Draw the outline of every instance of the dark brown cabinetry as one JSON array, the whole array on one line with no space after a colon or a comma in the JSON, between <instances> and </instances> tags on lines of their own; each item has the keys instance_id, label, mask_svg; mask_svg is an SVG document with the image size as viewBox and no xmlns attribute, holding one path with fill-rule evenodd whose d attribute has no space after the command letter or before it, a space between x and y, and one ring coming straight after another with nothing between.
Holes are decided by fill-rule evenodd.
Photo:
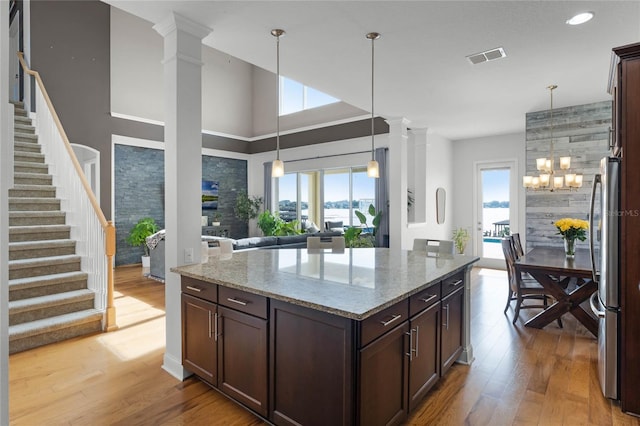
<instances>
[{"instance_id":1,"label":"dark brown cabinetry","mask_svg":"<svg viewBox=\"0 0 640 426\"><path fill-rule=\"evenodd\" d=\"M637 386L640 381L640 364L637 360L640 349L640 322L637 317L640 310L640 263L637 258L640 251L640 160L640 43L613 49L614 57L611 91L614 97L614 140L616 144L615 152L622 157L620 183L620 212L616 212L620 217L620 296L621 300L620 323L620 401L623 411L640 414L640 393Z\"/></svg>"},{"instance_id":2,"label":"dark brown cabinetry","mask_svg":"<svg viewBox=\"0 0 640 426\"><path fill-rule=\"evenodd\" d=\"M442 299L441 308L442 325L441 330L441 375L444 375L460 355L463 349L463 343L462 341L463 335L462 331L463 319L464 288L461 288Z\"/></svg>"},{"instance_id":3,"label":"dark brown cabinetry","mask_svg":"<svg viewBox=\"0 0 640 426\"><path fill-rule=\"evenodd\" d=\"M267 303L266 298L232 289L228 289L189 278L182 277L182 312L183 366L201 378L259 414L266 417L268 412L267 324Z\"/></svg>"},{"instance_id":4,"label":"dark brown cabinetry","mask_svg":"<svg viewBox=\"0 0 640 426\"><path fill-rule=\"evenodd\" d=\"M440 303L437 301L428 308L411 319L410 324L410 329L414 336L411 342L415 348L410 358L409 393L409 411L413 410L437 381L440 375Z\"/></svg>"}]
</instances>

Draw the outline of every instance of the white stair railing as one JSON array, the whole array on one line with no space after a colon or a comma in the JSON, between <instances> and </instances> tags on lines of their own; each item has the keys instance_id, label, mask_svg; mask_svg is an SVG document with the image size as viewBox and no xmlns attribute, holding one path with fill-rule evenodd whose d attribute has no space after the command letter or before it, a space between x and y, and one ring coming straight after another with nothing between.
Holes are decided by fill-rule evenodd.
<instances>
[{"instance_id":1,"label":"white stair railing","mask_svg":"<svg viewBox=\"0 0 640 426\"><path fill-rule=\"evenodd\" d=\"M117 328L115 321L115 308L113 298L113 257L115 253L115 227L111 221L107 221L77 159L38 72L29 69L21 52L17 55L26 74L33 75L37 83L35 96L37 117L35 121L35 128L52 177L57 190L56 195L61 201L61 209L66 212L66 220L71 229L71 238L76 241L76 253L81 256L81 271L88 273L88 287L95 292L95 308L105 313L103 328L107 332Z\"/></svg>"}]
</instances>

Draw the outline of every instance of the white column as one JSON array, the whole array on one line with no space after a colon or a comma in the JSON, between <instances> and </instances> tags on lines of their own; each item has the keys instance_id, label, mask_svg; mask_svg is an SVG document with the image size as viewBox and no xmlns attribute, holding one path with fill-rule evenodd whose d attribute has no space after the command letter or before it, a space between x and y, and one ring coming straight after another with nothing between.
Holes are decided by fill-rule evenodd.
<instances>
[{"instance_id":1,"label":"white column","mask_svg":"<svg viewBox=\"0 0 640 426\"><path fill-rule=\"evenodd\" d=\"M8 230L8 192L13 176L13 164L11 152L11 146L13 142L10 138L10 131L14 125L10 124L9 107L9 98L8 94L9 88L9 16L8 2L0 2L0 59L0 425L9 425L8 346Z\"/></svg>"},{"instance_id":2,"label":"white column","mask_svg":"<svg viewBox=\"0 0 640 426\"><path fill-rule=\"evenodd\" d=\"M435 205L435 197L433 203L428 203L427 188L427 128L413 129L409 130L410 136L409 143L412 149L413 155L409 156L407 160L412 163L408 170L413 170L413 176L408 176L408 183L409 187L413 188L414 196L414 221L417 223L426 223L428 214L435 214L435 209L428 210L429 205Z\"/></svg>"},{"instance_id":3,"label":"white column","mask_svg":"<svg viewBox=\"0 0 640 426\"><path fill-rule=\"evenodd\" d=\"M387 120L389 127L389 223L390 228L389 231L390 236L389 247L393 250L398 250L402 249L405 242L408 218L407 213L407 139L408 141L407 128L410 121L404 118Z\"/></svg>"},{"instance_id":4,"label":"white column","mask_svg":"<svg viewBox=\"0 0 640 426\"><path fill-rule=\"evenodd\" d=\"M180 275L170 272L171 267L200 262L201 221L202 139L202 102L201 63L202 40L212 30L174 13L153 27L164 39L164 88L165 110L164 116L165 156L165 218L166 240L165 269L166 345L163 368L181 380L190 373L183 368L181 362L181 330Z\"/></svg>"}]
</instances>

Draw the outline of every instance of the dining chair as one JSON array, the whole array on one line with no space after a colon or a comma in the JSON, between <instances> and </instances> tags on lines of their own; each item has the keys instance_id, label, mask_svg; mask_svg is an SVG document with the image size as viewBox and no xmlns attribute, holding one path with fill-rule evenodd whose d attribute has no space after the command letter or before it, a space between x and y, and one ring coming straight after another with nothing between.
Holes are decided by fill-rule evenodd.
<instances>
[{"instance_id":1,"label":"dining chair","mask_svg":"<svg viewBox=\"0 0 640 426\"><path fill-rule=\"evenodd\" d=\"M322 240L321 237L307 237L307 249L320 249L345 250L345 240L343 236L332 236L330 240Z\"/></svg>"},{"instance_id":2,"label":"dining chair","mask_svg":"<svg viewBox=\"0 0 640 426\"><path fill-rule=\"evenodd\" d=\"M512 323L515 324L518 318L521 309L539 308L546 309L548 306L548 302L551 296L547 295L545 290L542 285L532 278L523 278L520 274L516 273L515 265L516 257L511 238L504 238L501 243L507 269L509 285L509 291L506 305L504 311L506 313L512 301L516 301L514 316ZM534 300L541 301L543 304L525 304L524 301ZM558 322L559 327L562 328L562 322L559 317Z\"/></svg>"},{"instance_id":3,"label":"dining chair","mask_svg":"<svg viewBox=\"0 0 640 426\"><path fill-rule=\"evenodd\" d=\"M425 239L415 238L413 245L413 250L416 251L426 252L427 255L435 256L441 254L454 254L454 246L453 241L449 240L443 240Z\"/></svg>"}]
</instances>

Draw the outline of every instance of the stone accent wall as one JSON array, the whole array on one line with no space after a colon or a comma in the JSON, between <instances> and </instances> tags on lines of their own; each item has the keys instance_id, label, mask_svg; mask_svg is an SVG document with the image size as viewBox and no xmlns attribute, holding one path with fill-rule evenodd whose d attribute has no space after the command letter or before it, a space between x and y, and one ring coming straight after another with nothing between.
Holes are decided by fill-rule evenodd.
<instances>
[{"instance_id":1,"label":"stone accent wall","mask_svg":"<svg viewBox=\"0 0 640 426\"><path fill-rule=\"evenodd\" d=\"M129 231L140 218L149 216L154 218L162 230L164 226L164 150L115 144L114 152L114 182L116 245L115 266L140 263L140 256L144 253L141 247L131 247L126 241ZM247 224L236 219L233 210L235 203L235 194L241 190L247 191L247 162L243 160L202 156L203 179L219 181L219 201L218 210L203 210L201 214L209 216L209 223L215 211L222 215L220 228L227 230L231 238L242 238L248 235Z\"/></svg>"},{"instance_id":2,"label":"stone accent wall","mask_svg":"<svg viewBox=\"0 0 640 426\"><path fill-rule=\"evenodd\" d=\"M571 155L571 172L584 174L583 188L571 191L561 190L556 192L527 190L526 195L526 232L527 250L539 245L550 246L563 246L563 242L553 223L560 218L569 217L588 220L590 197L594 174L598 174L600 159L608 155L608 130L611 124L612 105L610 101L553 109L555 170L558 175L565 175L564 171L559 170L559 157ZM526 114L526 174L535 176L539 174L536 168L536 158L544 157L549 158L550 142L550 110L545 110ZM588 248L588 241L578 243L578 248Z\"/></svg>"}]
</instances>

